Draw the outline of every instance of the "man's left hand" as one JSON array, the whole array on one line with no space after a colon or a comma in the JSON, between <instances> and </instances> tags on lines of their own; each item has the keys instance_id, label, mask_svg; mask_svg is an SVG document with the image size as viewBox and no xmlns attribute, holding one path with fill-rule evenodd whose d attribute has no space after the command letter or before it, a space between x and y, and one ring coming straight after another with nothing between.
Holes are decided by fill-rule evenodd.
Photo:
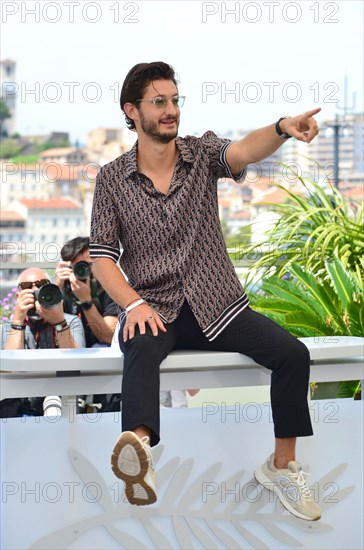
<instances>
[{"instance_id":1,"label":"man's left hand","mask_svg":"<svg viewBox=\"0 0 364 550\"><path fill-rule=\"evenodd\" d=\"M319 132L319 127L316 121L313 117L322 110L320 107L309 111L306 111L298 116L286 118L282 120L279 125L281 129L284 133L288 134L298 140L303 142L310 143Z\"/></svg>"},{"instance_id":2,"label":"man's left hand","mask_svg":"<svg viewBox=\"0 0 364 550\"><path fill-rule=\"evenodd\" d=\"M87 302L92 301L90 285L90 278L88 278L84 281L77 279L73 273L69 276L69 280L71 285L71 289L73 293L80 302Z\"/></svg>"}]
</instances>

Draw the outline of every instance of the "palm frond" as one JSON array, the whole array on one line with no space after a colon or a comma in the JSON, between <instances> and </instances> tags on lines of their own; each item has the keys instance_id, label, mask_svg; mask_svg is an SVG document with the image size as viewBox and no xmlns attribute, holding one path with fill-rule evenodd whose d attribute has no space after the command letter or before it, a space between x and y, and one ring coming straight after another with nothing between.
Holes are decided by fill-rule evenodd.
<instances>
[{"instance_id":1,"label":"palm frond","mask_svg":"<svg viewBox=\"0 0 364 550\"><path fill-rule=\"evenodd\" d=\"M271 229L266 232L266 236L260 243L254 243L244 248L244 257L258 255L256 261L249 271L246 278L248 284L253 278L253 273L263 275L275 266L277 275L282 275L287 272L291 262L297 262L308 268L315 274L324 267L326 261L330 259L338 251L344 265L358 272L358 264L363 271L364 243L364 233L363 229L364 213L364 206L351 201L350 206L347 200L340 191L332 187L328 190L312 180L306 180L296 175L297 180L301 182L302 192L293 191L276 182L272 185L281 190L287 195L288 203L277 205L271 205L270 209L276 212L280 217ZM291 167L286 168L294 173Z\"/></svg>"}]
</instances>

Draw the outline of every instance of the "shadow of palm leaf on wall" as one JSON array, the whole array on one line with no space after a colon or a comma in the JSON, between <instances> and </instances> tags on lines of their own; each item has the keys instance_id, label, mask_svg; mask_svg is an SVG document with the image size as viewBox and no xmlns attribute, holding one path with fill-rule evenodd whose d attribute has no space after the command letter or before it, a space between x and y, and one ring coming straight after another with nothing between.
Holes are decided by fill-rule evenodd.
<instances>
[{"instance_id":1,"label":"shadow of palm leaf on wall","mask_svg":"<svg viewBox=\"0 0 364 550\"><path fill-rule=\"evenodd\" d=\"M130 506L124 498L115 504L109 488L100 474L89 460L72 447L69 451L69 457L76 472L95 500L95 505L100 505L103 510L100 514L76 521L44 536L31 545L30 549L45 550L59 548L66 549L78 538L96 527L103 527L121 547L130 550L159 549L181 549L185 550L198 548L211 549L242 549L249 545L256 549L270 549L269 540L273 539L292 548L302 548L299 533L324 533L332 530L333 526L320 522L310 522L293 517L282 506L277 498L261 487L251 478L244 482L251 487L255 486L259 499L240 499L230 495L230 499L222 496L218 491L207 499L202 498L202 488L204 483L215 483L222 466L222 462L215 463L210 466L196 478L191 480L194 462L191 458L182 462L177 456L169 460L157 473L157 481L160 497L155 504L145 507ZM318 483L318 488L335 482L348 466L343 462L327 473ZM335 492L335 499L328 499L320 504L324 511L350 495L355 487L350 486ZM152 522L157 518L167 518L171 522L174 540L169 540L160 527L160 522ZM239 470L223 482L228 488L242 483L245 471ZM145 528L142 540L131 534L127 523L136 520ZM282 523L296 528L298 532L297 539L285 531ZM152 450L156 465L163 451L162 445ZM125 531L114 524L125 519ZM252 529L252 522L256 522L260 529ZM263 540L264 534L268 535L268 541ZM101 487L101 494L97 492L96 487ZM256 535L257 530L261 536Z\"/></svg>"}]
</instances>

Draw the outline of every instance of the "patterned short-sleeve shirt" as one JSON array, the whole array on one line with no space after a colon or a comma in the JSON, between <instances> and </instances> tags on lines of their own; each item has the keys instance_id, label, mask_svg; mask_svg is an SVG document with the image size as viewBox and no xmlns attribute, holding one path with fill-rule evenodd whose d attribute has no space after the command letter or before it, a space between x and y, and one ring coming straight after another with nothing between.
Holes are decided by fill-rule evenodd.
<instances>
[{"instance_id":1,"label":"patterned short-sleeve shirt","mask_svg":"<svg viewBox=\"0 0 364 550\"><path fill-rule=\"evenodd\" d=\"M118 262L132 288L155 310L166 323L172 323L178 316L185 299L188 303L206 337L211 341L219 335L233 318L247 306L249 302L228 255L219 220L217 182L219 178L231 177L240 182L245 176L245 172L233 177L226 160L226 151L232 142L218 137L210 131L199 138L194 136L176 137L176 144L179 154L173 177L167 194L161 193L146 176L137 171L137 142L131 150L101 168L96 183L91 219L90 250L91 258L106 257Z\"/></svg>"}]
</instances>

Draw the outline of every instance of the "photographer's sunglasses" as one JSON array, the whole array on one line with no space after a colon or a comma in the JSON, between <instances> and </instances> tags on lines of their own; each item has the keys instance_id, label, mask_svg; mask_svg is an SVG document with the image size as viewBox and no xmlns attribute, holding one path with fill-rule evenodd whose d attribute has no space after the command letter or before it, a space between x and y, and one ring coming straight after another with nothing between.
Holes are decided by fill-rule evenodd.
<instances>
[{"instance_id":1,"label":"photographer's sunglasses","mask_svg":"<svg viewBox=\"0 0 364 550\"><path fill-rule=\"evenodd\" d=\"M20 282L18 285L18 287L22 290L28 289L32 289L34 285L39 289L40 288L46 284L50 284L50 280L46 279L39 279L41 280L32 281Z\"/></svg>"}]
</instances>

